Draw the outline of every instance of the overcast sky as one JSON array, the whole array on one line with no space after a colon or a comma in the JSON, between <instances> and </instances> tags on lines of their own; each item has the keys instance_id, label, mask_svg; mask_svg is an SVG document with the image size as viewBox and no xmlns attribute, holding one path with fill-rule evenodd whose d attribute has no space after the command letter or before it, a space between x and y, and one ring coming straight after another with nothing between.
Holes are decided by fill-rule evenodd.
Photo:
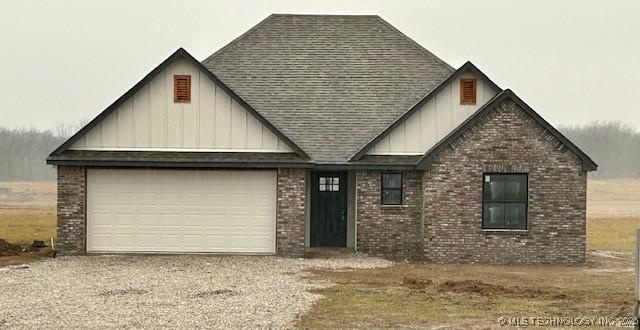
<instances>
[{"instance_id":1,"label":"overcast sky","mask_svg":"<svg viewBox=\"0 0 640 330\"><path fill-rule=\"evenodd\" d=\"M552 124L572 124L600 120L619 120L640 128L640 1L450 1L401 1L397 0L377 1L236 1L0 1L0 126L53 128L59 123L75 123L93 118L179 47L183 47L198 59L202 60L272 13L339 14L377 14L454 67L470 60L503 88L511 88Z\"/></svg>"}]
</instances>

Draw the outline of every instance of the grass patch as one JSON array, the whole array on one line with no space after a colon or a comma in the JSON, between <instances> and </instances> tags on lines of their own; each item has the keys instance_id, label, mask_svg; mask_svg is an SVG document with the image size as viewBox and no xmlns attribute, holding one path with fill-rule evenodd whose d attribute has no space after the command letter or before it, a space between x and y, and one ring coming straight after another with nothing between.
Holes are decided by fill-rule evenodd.
<instances>
[{"instance_id":1,"label":"grass patch","mask_svg":"<svg viewBox=\"0 0 640 330\"><path fill-rule=\"evenodd\" d=\"M345 271L315 270L310 277L329 281L337 284L333 287L317 291L324 296L309 313L299 318L297 326L304 328L342 328L453 327L457 328L478 327L497 327L497 317L549 316L574 317L587 315L604 316L631 316L633 308L633 273L628 271L633 261L630 253L619 253L614 256L590 255L588 265L581 267L559 266L461 265L450 265L399 263L389 268ZM593 271L607 268L608 272Z\"/></svg>"},{"instance_id":2,"label":"grass patch","mask_svg":"<svg viewBox=\"0 0 640 330\"><path fill-rule=\"evenodd\" d=\"M627 251L634 251L635 247L635 231L640 228L640 218L597 218L595 219L588 219L587 224L587 249L592 250Z\"/></svg>"},{"instance_id":3,"label":"grass patch","mask_svg":"<svg viewBox=\"0 0 640 330\"><path fill-rule=\"evenodd\" d=\"M56 216L54 208L32 209L4 208L0 208L0 238L3 238L12 243L19 244L27 244L31 243L35 240L42 240L49 244L50 238L56 236Z\"/></svg>"}]
</instances>

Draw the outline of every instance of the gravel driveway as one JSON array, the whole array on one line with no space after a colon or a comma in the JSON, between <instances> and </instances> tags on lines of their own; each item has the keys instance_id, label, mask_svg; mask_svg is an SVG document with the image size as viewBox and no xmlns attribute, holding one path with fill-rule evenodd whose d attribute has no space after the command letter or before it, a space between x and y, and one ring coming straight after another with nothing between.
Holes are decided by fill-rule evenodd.
<instances>
[{"instance_id":1,"label":"gravel driveway","mask_svg":"<svg viewBox=\"0 0 640 330\"><path fill-rule=\"evenodd\" d=\"M290 259L273 257L209 256L188 255L184 256L99 256L58 258L30 264L28 268L0 269L0 328L218 328L229 327L236 328L259 327L278 328L290 326L296 316L308 309L319 296L307 291L327 284L314 283L302 278L301 273L310 267L329 268L364 268L389 266L389 261L358 256L335 259Z\"/></svg>"}]
</instances>

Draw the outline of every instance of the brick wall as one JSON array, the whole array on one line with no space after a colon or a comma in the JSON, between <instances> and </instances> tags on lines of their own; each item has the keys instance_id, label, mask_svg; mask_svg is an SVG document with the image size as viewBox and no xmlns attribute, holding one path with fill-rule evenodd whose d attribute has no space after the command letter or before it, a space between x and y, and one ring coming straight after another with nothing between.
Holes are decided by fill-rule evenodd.
<instances>
[{"instance_id":1,"label":"brick wall","mask_svg":"<svg viewBox=\"0 0 640 330\"><path fill-rule=\"evenodd\" d=\"M85 168L81 166L57 166L57 236L56 247L60 255L75 255L86 253L85 243L86 223L85 219L86 209L86 179Z\"/></svg>"},{"instance_id":2,"label":"brick wall","mask_svg":"<svg viewBox=\"0 0 640 330\"><path fill-rule=\"evenodd\" d=\"M422 173L418 171L403 171L403 205L397 206L381 206L381 171L368 170L357 172L357 249L370 255L398 259L407 259L420 260L422 256L422 181Z\"/></svg>"},{"instance_id":3,"label":"brick wall","mask_svg":"<svg viewBox=\"0 0 640 330\"><path fill-rule=\"evenodd\" d=\"M556 139L529 117L513 101L507 100L490 112L448 148L442 151L435 159L432 166L423 176L425 236L424 253L426 260L438 262L536 263L582 263L585 257L586 207L586 174L578 157L569 151ZM519 233L482 231L482 188L484 172L523 172L529 174L529 192L528 231Z\"/></svg>"},{"instance_id":4,"label":"brick wall","mask_svg":"<svg viewBox=\"0 0 640 330\"><path fill-rule=\"evenodd\" d=\"M304 257L305 245L305 221L306 217L305 213L306 193L306 170L302 169L278 169L277 190L277 254L286 257Z\"/></svg>"}]
</instances>

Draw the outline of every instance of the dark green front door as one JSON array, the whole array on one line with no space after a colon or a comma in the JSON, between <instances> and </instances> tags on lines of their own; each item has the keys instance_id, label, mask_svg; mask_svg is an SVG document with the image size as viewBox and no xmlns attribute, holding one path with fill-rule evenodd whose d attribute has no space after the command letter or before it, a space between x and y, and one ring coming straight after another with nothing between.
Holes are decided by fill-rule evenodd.
<instances>
[{"instance_id":1,"label":"dark green front door","mask_svg":"<svg viewBox=\"0 0 640 330\"><path fill-rule=\"evenodd\" d=\"M311 197L310 222L310 242L312 247L346 247L347 225L347 177L346 172L324 171L320 172L312 172Z\"/></svg>"}]
</instances>

